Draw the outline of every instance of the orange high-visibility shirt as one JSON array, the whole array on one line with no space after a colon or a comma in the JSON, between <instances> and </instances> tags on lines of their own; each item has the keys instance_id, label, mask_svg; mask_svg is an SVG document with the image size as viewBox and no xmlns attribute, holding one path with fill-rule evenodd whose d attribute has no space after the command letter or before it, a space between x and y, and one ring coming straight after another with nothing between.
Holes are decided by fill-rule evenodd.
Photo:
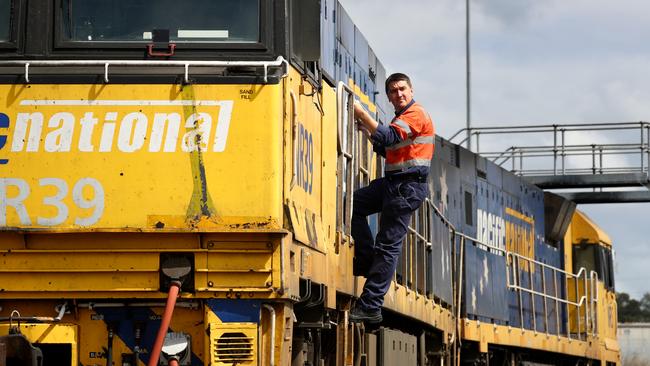
<instances>
[{"instance_id":1,"label":"orange high-visibility shirt","mask_svg":"<svg viewBox=\"0 0 650 366\"><path fill-rule=\"evenodd\" d=\"M396 171L402 171L412 167L429 167L434 152L435 134L433 122L428 114L420 104L414 103L403 112L395 117L392 121L390 125L400 136L402 141L396 144L385 147L386 151L386 160L385 169L387 172Z\"/></svg>"}]
</instances>

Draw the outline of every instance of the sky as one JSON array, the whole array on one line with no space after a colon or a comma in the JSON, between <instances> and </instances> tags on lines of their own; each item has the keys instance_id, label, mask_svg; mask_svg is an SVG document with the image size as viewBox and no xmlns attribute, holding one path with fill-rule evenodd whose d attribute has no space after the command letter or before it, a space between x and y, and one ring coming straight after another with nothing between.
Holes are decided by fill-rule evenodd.
<instances>
[{"instance_id":1,"label":"sky","mask_svg":"<svg viewBox=\"0 0 650 366\"><path fill-rule=\"evenodd\" d=\"M650 0L476 0L470 2L471 46L471 118L473 126L650 121ZM466 125L465 0L340 0L389 73L398 71L411 75L415 97L428 111L436 123L436 132L447 139ZM650 203L639 204L579 205L579 209L585 212L607 232L614 242L616 257L616 286L618 292L626 292L637 299L650 290L650 224ZM584 143L605 143L614 137L606 134L583 134L574 137ZM481 142L482 150L496 148L499 141ZM525 138L521 137L517 144L523 144Z\"/></svg>"}]
</instances>

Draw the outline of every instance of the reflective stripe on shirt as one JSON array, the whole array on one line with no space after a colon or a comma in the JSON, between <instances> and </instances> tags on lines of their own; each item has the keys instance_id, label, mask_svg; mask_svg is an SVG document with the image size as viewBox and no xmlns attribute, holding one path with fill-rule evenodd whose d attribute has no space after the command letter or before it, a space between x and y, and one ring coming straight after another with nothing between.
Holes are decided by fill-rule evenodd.
<instances>
[{"instance_id":1,"label":"reflective stripe on shirt","mask_svg":"<svg viewBox=\"0 0 650 366\"><path fill-rule=\"evenodd\" d=\"M410 126L404 121L398 119L390 123L397 126L401 129L406 133L407 137L411 137L413 134L413 132Z\"/></svg>"},{"instance_id":2,"label":"reflective stripe on shirt","mask_svg":"<svg viewBox=\"0 0 650 366\"><path fill-rule=\"evenodd\" d=\"M417 144L433 144L435 140L436 139L432 136L419 136L414 139L410 139L410 138L403 141L394 145L386 147L386 150L394 150L402 148L406 146Z\"/></svg>"},{"instance_id":3,"label":"reflective stripe on shirt","mask_svg":"<svg viewBox=\"0 0 650 366\"><path fill-rule=\"evenodd\" d=\"M410 167L422 166L426 167L430 167L431 163L431 159L412 159L401 162L392 164L385 164L385 171L390 171L401 170Z\"/></svg>"}]
</instances>

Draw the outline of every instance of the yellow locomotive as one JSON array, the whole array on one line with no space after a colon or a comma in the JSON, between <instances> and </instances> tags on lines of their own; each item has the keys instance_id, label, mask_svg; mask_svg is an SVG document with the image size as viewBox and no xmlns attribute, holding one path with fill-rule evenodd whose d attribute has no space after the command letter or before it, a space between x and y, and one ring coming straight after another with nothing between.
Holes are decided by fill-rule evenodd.
<instances>
[{"instance_id":1,"label":"yellow locomotive","mask_svg":"<svg viewBox=\"0 0 650 366\"><path fill-rule=\"evenodd\" d=\"M394 283L385 299L385 321L376 330L348 322L348 312L364 282L352 275L353 241L350 235L353 190L382 174L382 163L352 124L351 107L355 97L384 124L390 114L383 88L386 71L343 8L334 0L221 0L161 1L122 0L48 1L0 0L0 364L17 365L424 365L505 362L513 364L619 364L610 239L570 203L546 193L463 148L438 138L430 179L431 196L414 217Z\"/></svg>"}]
</instances>

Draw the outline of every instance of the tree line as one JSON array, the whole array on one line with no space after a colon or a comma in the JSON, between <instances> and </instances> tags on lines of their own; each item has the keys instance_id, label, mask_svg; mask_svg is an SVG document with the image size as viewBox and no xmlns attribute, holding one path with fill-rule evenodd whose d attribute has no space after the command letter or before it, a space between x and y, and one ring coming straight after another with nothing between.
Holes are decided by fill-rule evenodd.
<instances>
[{"instance_id":1,"label":"tree line","mask_svg":"<svg viewBox=\"0 0 650 366\"><path fill-rule=\"evenodd\" d=\"M617 293L618 323L639 322L650 322L650 293L645 293L642 298L638 300L631 298L629 294L622 292L623 293Z\"/></svg>"}]
</instances>

